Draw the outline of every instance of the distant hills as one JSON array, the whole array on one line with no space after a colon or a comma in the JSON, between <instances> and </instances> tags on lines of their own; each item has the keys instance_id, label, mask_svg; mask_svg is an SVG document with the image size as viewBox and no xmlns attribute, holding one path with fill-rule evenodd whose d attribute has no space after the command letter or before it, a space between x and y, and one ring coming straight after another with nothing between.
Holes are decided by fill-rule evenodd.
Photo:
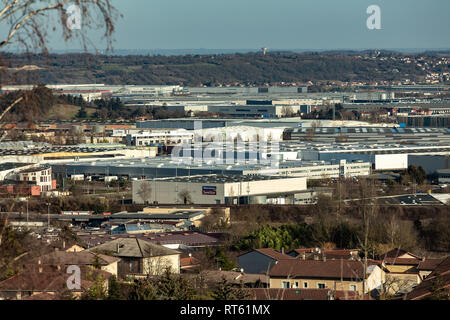
<instances>
[{"instance_id":1,"label":"distant hills","mask_svg":"<svg viewBox=\"0 0 450 320\"><path fill-rule=\"evenodd\" d=\"M400 81L405 78L415 81L423 80L429 72L441 73L449 71L449 66L445 64L434 65L433 61L449 53L443 52L432 52L425 54L428 62L426 70L413 61L424 54L407 54L411 60L407 64L402 58L406 56L397 52L368 50L363 52L354 51L344 52L338 51L297 53L293 52L268 52L265 56L260 52L218 54L198 54L194 52L182 55L95 55L87 53L52 54L47 55L37 54L20 55L11 53L3 53L0 57L0 62L10 70L10 75L1 75L1 83L33 83L37 82L49 84L62 83L147 84L161 85L168 84L179 84L184 86L249 85L256 85L288 83L302 83L322 81ZM20 71L23 65L33 65L38 67L34 70Z\"/></svg>"}]
</instances>

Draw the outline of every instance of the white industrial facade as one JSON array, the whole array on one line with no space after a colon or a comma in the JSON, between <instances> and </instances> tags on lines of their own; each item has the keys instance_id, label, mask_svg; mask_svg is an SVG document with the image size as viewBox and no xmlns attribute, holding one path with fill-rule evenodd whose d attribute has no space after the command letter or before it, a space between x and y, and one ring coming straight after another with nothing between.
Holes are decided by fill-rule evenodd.
<instances>
[{"instance_id":1,"label":"white industrial facade","mask_svg":"<svg viewBox=\"0 0 450 320\"><path fill-rule=\"evenodd\" d=\"M127 145L132 146L148 146L161 144L166 145L172 145L184 143L184 144L188 144L192 143L194 137L194 133L183 129L177 130L157 130L153 131L151 130L145 131L141 130L140 132L134 133L130 133L126 135L126 141Z\"/></svg>"},{"instance_id":2,"label":"white industrial facade","mask_svg":"<svg viewBox=\"0 0 450 320\"><path fill-rule=\"evenodd\" d=\"M133 203L140 204L146 203L163 204L226 204L249 203L277 203L281 204L290 203L289 199L293 199L296 192L301 192L307 189L306 178L302 177L286 178L286 177L254 176L231 176L207 175L205 176L182 177L174 178L133 181L132 188Z\"/></svg>"}]
</instances>

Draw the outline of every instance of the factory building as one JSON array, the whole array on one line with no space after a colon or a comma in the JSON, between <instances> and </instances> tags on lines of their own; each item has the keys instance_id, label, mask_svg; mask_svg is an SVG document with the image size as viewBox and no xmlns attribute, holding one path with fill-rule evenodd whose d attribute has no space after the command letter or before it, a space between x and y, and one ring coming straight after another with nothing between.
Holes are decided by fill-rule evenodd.
<instances>
[{"instance_id":1,"label":"factory building","mask_svg":"<svg viewBox=\"0 0 450 320\"><path fill-rule=\"evenodd\" d=\"M330 161L343 159L349 161L354 161L361 160L367 162L371 162L373 170L404 170L411 164L430 168L427 172L431 173L440 168L445 168L444 164L450 152L450 144L438 145L429 144L427 140L420 144L413 145L399 144L377 144L349 143L325 145L318 143L310 143L306 145L298 146L291 145L285 148L296 150L301 154L300 158L303 160L318 161Z\"/></svg>"},{"instance_id":2,"label":"factory building","mask_svg":"<svg viewBox=\"0 0 450 320\"><path fill-rule=\"evenodd\" d=\"M143 146L168 145L185 144L189 144L193 142L194 136L194 132L188 132L185 130L182 129L178 130L167 130L145 131L142 130L136 133L130 133L126 135L126 144L129 146Z\"/></svg>"},{"instance_id":3,"label":"factory building","mask_svg":"<svg viewBox=\"0 0 450 320\"><path fill-rule=\"evenodd\" d=\"M132 195L133 203L140 204L148 203L157 204L263 204L267 203L282 204L294 203L295 193L301 193L307 189L306 178L292 178L277 176L260 176L256 175L238 176L210 175L182 177L148 180L141 180L133 181L132 188Z\"/></svg>"},{"instance_id":4,"label":"factory building","mask_svg":"<svg viewBox=\"0 0 450 320\"><path fill-rule=\"evenodd\" d=\"M439 170L446 170L450 169L450 151L445 155L409 155L408 165L413 165L417 167L422 166L426 173L430 175L435 173Z\"/></svg>"},{"instance_id":5,"label":"factory building","mask_svg":"<svg viewBox=\"0 0 450 320\"><path fill-rule=\"evenodd\" d=\"M56 177L68 177L72 175L84 175L84 177L95 176L115 176L130 179L153 179L215 174L231 176L236 175L252 175L285 176L304 177L308 179L316 179L366 176L371 174L372 166L370 162L357 161L353 162L348 162L345 160L339 160L331 162L321 161L309 161L281 160L278 165L273 166L256 163L252 163L245 160L234 164L198 163L187 164L185 163L172 161L169 157L160 157L156 158L144 158L133 160L100 161L86 162L78 162L63 164L52 164L53 171Z\"/></svg>"},{"instance_id":6,"label":"factory building","mask_svg":"<svg viewBox=\"0 0 450 320\"><path fill-rule=\"evenodd\" d=\"M270 100L265 101L247 100L245 104L219 105L208 105L208 112L224 114L234 118L277 118L282 117L288 115L292 115L300 111L300 105L274 105L272 101Z\"/></svg>"},{"instance_id":7,"label":"factory building","mask_svg":"<svg viewBox=\"0 0 450 320\"><path fill-rule=\"evenodd\" d=\"M21 163L70 163L82 160L87 161L91 161L109 159L125 159L147 157L155 157L157 153L157 147L128 147L124 145L104 144L95 145L93 144L85 145L63 146L55 146L46 144L40 145L22 143L20 148L10 147L0 148L0 155L2 162Z\"/></svg>"},{"instance_id":8,"label":"factory building","mask_svg":"<svg viewBox=\"0 0 450 320\"><path fill-rule=\"evenodd\" d=\"M450 145L450 128L416 128L384 127L323 127L309 128L302 126L298 128L289 128L284 131L285 140L302 141L312 141L318 143L332 143L336 142L343 143L353 143L358 142L362 143L381 144L385 143L388 144L396 143L409 144L420 144L425 141L430 144L440 144L445 143Z\"/></svg>"}]
</instances>

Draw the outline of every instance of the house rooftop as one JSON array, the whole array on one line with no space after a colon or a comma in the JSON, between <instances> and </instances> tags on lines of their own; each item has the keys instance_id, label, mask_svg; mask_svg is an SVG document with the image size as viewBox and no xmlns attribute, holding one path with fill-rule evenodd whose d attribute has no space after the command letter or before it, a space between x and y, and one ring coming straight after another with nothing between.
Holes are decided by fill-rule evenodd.
<instances>
[{"instance_id":1,"label":"house rooftop","mask_svg":"<svg viewBox=\"0 0 450 320\"><path fill-rule=\"evenodd\" d=\"M290 289L268 288L253 288L249 289L250 295L256 300L330 300L332 293L330 289Z\"/></svg>"},{"instance_id":2,"label":"house rooftop","mask_svg":"<svg viewBox=\"0 0 450 320\"><path fill-rule=\"evenodd\" d=\"M288 277L299 278L303 277L308 278L351 279L360 281L365 278L364 275L363 265L360 261L342 260L310 260L295 259L291 260L281 260L276 263L269 272L269 277Z\"/></svg>"},{"instance_id":3,"label":"house rooftop","mask_svg":"<svg viewBox=\"0 0 450 320\"><path fill-rule=\"evenodd\" d=\"M101 252L115 256L120 257L133 257L144 258L160 256L172 255L179 254L179 251L173 250L157 244L144 240L136 238L118 238L87 250L95 252Z\"/></svg>"},{"instance_id":4,"label":"house rooftop","mask_svg":"<svg viewBox=\"0 0 450 320\"><path fill-rule=\"evenodd\" d=\"M281 260L290 259L294 259L288 255L285 254L275 250L271 248L261 248L259 249L255 249L255 251L270 257L276 260Z\"/></svg>"},{"instance_id":5,"label":"house rooftop","mask_svg":"<svg viewBox=\"0 0 450 320\"><path fill-rule=\"evenodd\" d=\"M51 253L41 256L37 260L37 264L60 265L90 265L99 264L104 266L118 261L121 259L101 254L96 254L92 252L84 250L79 252L55 251Z\"/></svg>"}]
</instances>

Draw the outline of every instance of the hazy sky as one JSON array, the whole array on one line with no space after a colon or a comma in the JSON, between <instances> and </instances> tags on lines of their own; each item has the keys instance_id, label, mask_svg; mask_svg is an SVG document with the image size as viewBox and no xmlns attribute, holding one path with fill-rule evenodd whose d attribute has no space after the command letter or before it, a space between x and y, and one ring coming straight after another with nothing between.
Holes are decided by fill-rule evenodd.
<instances>
[{"instance_id":1,"label":"hazy sky","mask_svg":"<svg viewBox=\"0 0 450 320\"><path fill-rule=\"evenodd\" d=\"M113 48L120 49L183 49L192 48L229 49L250 49L264 47L271 49L325 49L398 48L450 48L450 20L448 16L450 12L450 0L249 0L112 0L124 17L117 22L116 42ZM368 30L365 23L369 15L366 12L367 6L377 4L381 9L381 30ZM74 49L74 44L65 44L60 41L52 41L51 45L52 49Z\"/></svg>"}]
</instances>

